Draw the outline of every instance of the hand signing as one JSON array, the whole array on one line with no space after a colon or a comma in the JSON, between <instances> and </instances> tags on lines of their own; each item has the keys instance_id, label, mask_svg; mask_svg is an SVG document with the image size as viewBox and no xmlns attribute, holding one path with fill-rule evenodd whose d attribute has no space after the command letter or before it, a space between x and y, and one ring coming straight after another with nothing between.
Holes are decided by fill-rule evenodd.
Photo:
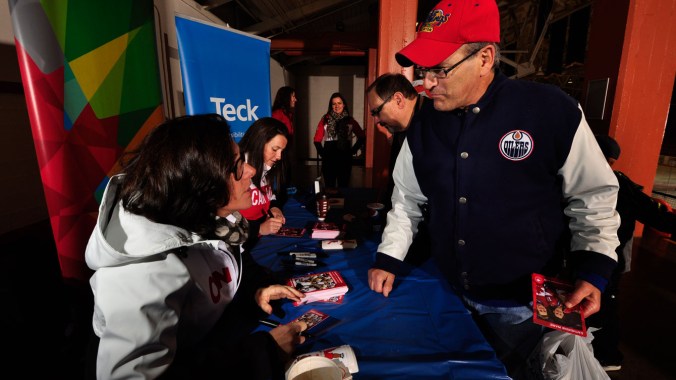
<instances>
[{"instance_id":1,"label":"hand signing","mask_svg":"<svg viewBox=\"0 0 676 380\"><path fill-rule=\"evenodd\" d=\"M269 218L265 221L261 223L259 231L260 235L268 235L277 233L283 225L282 218L272 217L274 218Z\"/></svg>"},{"instance_id":2,"label":"hand signing","mask_svg":"<svg viewBox=\"0 0 676 380\"><path fill-rule=\"evenodd\" d=\"M286 222L285 218L282 211L277 207L273 207L269 210L270 212L274 218L281 219L282 224L285 224Z\"/></svg>"},{"instance_id":3,"label":"hand signing","mask_svg":"<svg viewBox=\"0 0 676 380\"><path fill-rule=\"evenodd\" d=\"M299 321L276 327L269 332L282 350L287 354L291 354L293 351L296 345L304 343L306 338L300 334L307 329L307 325L305 322Z\"/></svg>"}]
</instances>

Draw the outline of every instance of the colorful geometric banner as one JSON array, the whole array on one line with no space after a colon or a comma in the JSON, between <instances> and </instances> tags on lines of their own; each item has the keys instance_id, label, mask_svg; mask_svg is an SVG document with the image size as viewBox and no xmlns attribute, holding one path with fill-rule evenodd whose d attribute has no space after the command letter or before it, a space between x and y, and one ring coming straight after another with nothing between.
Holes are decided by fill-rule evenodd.
<instances>
[{"instance_id":1,"label":"colorful geometric banner","mask_svg":"<svg viewBox=\"0 0 676 380\"><path fill-rule=\"evenodd\" d=\"M116 172L118 158L127 149L136 145L150 129L163 120L161 91L155 41L152 0L66 0L60 1L10 0L10 12L34 141L49 214L63 278L87 281L91 274L84 261L84 251L95 224L101 193L110 176Z\"/></svg>"},{"instance_id":2,"label":"colorful geometric banner","mask_svg":"<svg viewBox=\"0 0 676 380\"><path fill-rule=\"evenodd\" d=\"M187 114L217 113L222 115L230 124L233 137L238 141L251 124L259 118L271 115L270 82L270 40L202 21L193 20L177 16L175 19L185 102Z\"/></svg>"}]
</instances>

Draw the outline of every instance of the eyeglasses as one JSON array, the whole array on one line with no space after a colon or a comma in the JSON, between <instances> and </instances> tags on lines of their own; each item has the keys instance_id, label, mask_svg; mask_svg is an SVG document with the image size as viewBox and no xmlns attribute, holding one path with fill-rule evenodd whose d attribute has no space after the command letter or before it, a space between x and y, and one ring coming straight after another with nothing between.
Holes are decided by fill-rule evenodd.
<instances>
[{"instance_id":1,"label":"eyeglasses","mask_svg":"<svg viewBox=\"0 0 676 380\"><path fill-rule=\"evenodd\" d=\"M240 181L243 176L244 171L245 159L244 155L240 155L235 162L235 165L232 167L231 172L234 176L235 181Z\"/></svg>"},{"instance_id":2,"label":"eyeglasses","mask_svg":"<svg viewBox=\"0 0 676 380\"><path fill-rule=\"evenodd\" d=\"M428 75L432 75L430 79L442 79L446 78L451 71L458 67L458 66L481 50L483 48L480 48L473 51L461 60L455 64L448 68L444 68L436 67L432 68L416 67L414 71L415 77L418 79L425 79Z\"/></svg>"},{"instance_id":3,"label":"eyeglasses","mask_svg":"<svg viewBox=\"0 0 676 380\"><path fill-rule=\"evenodd\" d=\"M382 110L385 104L389 102L392 98L394 94L395 93L393 93L386 98L383 103L382 103L377 107L371 110L370 113L372 117L377 117Z\"/></svg>"}]
</instances>

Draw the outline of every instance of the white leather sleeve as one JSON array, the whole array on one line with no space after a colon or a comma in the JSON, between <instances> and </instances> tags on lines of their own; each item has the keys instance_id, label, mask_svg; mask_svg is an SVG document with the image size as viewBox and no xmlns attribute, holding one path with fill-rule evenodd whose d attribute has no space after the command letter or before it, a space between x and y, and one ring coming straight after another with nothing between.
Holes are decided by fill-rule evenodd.
<instances>
[{"instance_id":1,"label":"white leather sleeve","mask_svg":"<svg viewBox=\"0 0 676 380\"><path fill-rule=\"evenodd\" d=\"M567 160L558 172L563 178L562 190L567 203L564 213L571 218L569 226L572 234L571 251L594 251L618 260L615 250L619 243L617 236L617 230L620 224L620 217L616 210L617 195L619 188L618 181L600 149L592 132L583 116L574 138Z\"/></svg>"},{"instance_id":2,"label":"white leather sleeve","mask_svg":"<svg viewBox=\"0 0 676 380\"><path fill-rule=\"evenodd\" d=\"M423 195L414 172L411 151L405 139L396 161L393 173L394 187L392 195L392 208L387 215L387 223L382 236L382 241L377 251L403 261L418 230L417 226L422 219L422 213L419 205L427 202L427 198Z\"/></svg>"}]
</instances>

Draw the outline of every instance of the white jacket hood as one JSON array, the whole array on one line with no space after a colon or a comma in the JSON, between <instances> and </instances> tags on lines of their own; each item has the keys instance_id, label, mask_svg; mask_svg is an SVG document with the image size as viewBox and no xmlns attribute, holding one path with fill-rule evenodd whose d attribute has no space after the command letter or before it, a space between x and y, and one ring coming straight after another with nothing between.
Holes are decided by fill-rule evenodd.
<instances>
[{"instance_id":1,"label":"white jacket hood","mask_svg":"<svg viewBox=\"0 0 676 380\"><path fill-rule=\"evenodd\" d=\"M100 208L96 227L90 238L85 256L87 264L92 270L97 270L103 267L109 267L122 265L134 262L153 260L158 255L164 255L169 251L195 244L209 244L216 250L222 242L217 240L209 241L200 240L199 236L179 227L153 222L144 217L125 211L121 205L121 201L116 201L117 192L124 175L123 174L112 177L105 191Z\"/></svg>"}]
</instances>

